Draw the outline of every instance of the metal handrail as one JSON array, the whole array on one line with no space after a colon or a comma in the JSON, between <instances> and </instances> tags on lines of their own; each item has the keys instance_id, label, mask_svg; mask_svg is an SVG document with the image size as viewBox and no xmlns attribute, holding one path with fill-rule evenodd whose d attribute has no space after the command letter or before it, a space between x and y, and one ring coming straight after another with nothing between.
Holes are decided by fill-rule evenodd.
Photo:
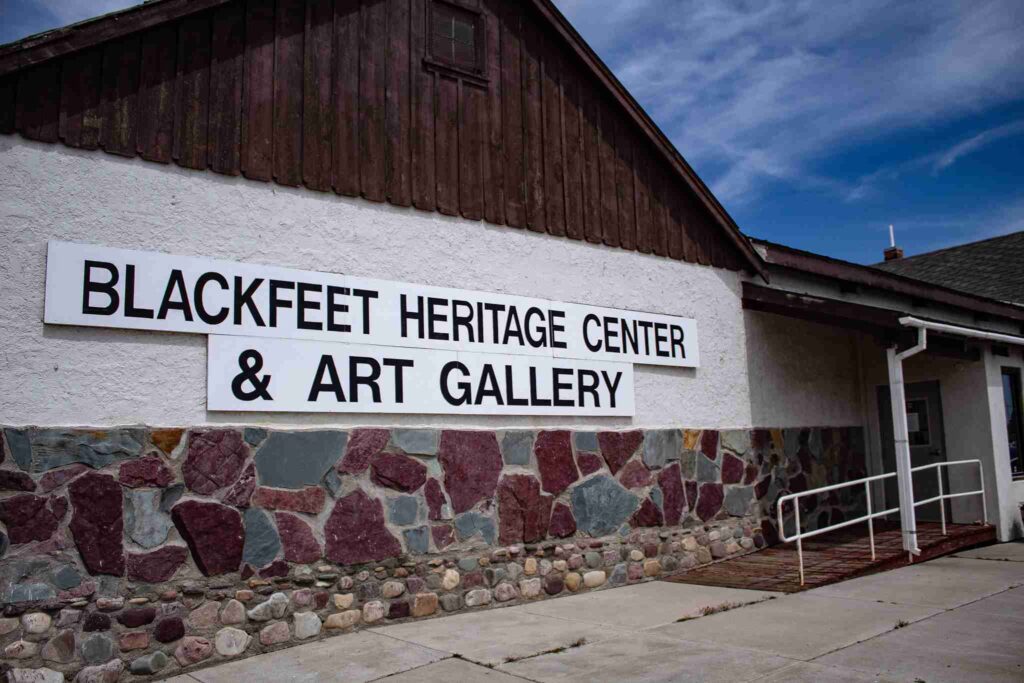
<instances>
[{"instance_id":1,"label":"metal handrail","mask_svg":"<svg viewBox=\"0 0 1024 683\"><path fill-rule=\"evenodd\" d=\"M777 500L777 517L780 539L784 542L797 542L801 586L805 585L805 576L802 547L803 539L813 537L865 522L868 523L872 560L876 560L873 520L878 517L883 517L900 511L898 507L876 512L873 511L871 483L896 477L898 473L892 472L786 495ZM935 463L911 468L911 475L917 472L934 469L937 475L939 495L925 500L912 502L914 508L931 503L940 502L940 514L943 535L947 535L947 527L944 500L974 495L981 495L984 523L988 524L987 507L985 496L983 465L979 459L970 459ZM856 486L864 486L866 497L866 514L860 517L806 532L801 530L801 523L799 499L805 497ZM954 493L944 493L942 468L966 464L977 464L981 490ZM794 535L791 537L786 534L783 515L784 504L794 500Z\"/></svg>"}]
</instances>

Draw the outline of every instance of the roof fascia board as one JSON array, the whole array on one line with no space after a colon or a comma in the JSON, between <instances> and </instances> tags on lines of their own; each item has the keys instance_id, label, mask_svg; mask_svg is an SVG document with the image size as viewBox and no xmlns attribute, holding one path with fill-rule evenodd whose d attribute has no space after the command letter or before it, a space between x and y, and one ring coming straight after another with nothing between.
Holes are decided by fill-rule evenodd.
<instances>
[{"instance_id":1,"label":"roof fascia board","mask_svg":"<svg viewBox=\"0 0 1024 683\"><path fill-rule=\"evenodd\" d=\"M555 6L548 0L529 0L539 13L552 25L566 43L611 93L633 122L641 128L655 144L656 148L668 162L683 178L689 187L724 230L732 242L744 255L754 271L767 282L769 278L764 261L742 233L732 218L678 151L628 91Z\"/></svg>"},{"instance_id":2,"label":"roof fascia board","mask_svg":"<svg viewBox=\"0 0 1024 683\"><path fill-rule=\"evenodd\" d=\"M234 0L160 0L139 5L67 26L31 36L0 47L0 76L114 39L118 37L224 4Z\"/></svg>"}]
</instances>

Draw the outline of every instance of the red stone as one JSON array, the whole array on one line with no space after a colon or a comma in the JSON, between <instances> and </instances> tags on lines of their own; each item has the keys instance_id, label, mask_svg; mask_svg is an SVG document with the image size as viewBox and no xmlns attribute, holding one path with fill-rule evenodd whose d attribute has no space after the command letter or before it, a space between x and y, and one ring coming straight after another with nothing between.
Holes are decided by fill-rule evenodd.
<instances>
[{"instance_id":1,"label":"red stone","mask_svg":"<svg viewBox=\"0 0 1024 683\"><path fill-rule=\"evenodd\" d=\"M20 544L35 541L46 541L53 535L67 511L67 500L62 497L47 497L24 494L0 501L0 519L6 526L11 544Z\"/></svg>"},{"instance_id":2,"label":"red stone","mask_svg":"<svg viewBox=\"0 0 1024 683\"><path fill-rule=\"evenodd\" d=\"M256 486L256 472L255 465L250 463L239 477L239 478L227 491L221 500L225 504L240 508L248 508L254 491Z\"/></svg>"},{"instance_id":3,"label":"red stone","mask_svg":"<svg viewBox=\"0 0 1024 683\"><path fill-rule=\"evenodd\" d=\"M109 630L112 622L110 616L97 612L89 612L82 621L82 630L85 632L97 632Z\"/></svg>"},{"instance_id":4,"label":"red stone","mask_svg":"<svg viewBox=\"0 0 1024 683\"><path fill-rule=\"evenodd\" d=\"M428 508L428 518L433 521L443 519L443 509L447 501L441 486L437 479L431 478L427 481L424 493Z\"/></svg>"},{"instance_id":5,"label":"red stone","mask_svg":"<svg viewBox=\"0 0 1024 683\"><path fill-rule=\"evenodd\" d=\"M92 472L83 475L71 483L68 488L73 515L69 526L79 554L90 573L123 576L125 572L125 558L123 544L123 499L122 488L112 476Z\"/></svg>"},{"instance_id":6,"label":"red stone","mask_svg":"<svg viewBox=\"0 0 1024 683\"><path fill-rule=\"evenodd\" d=\"M777 545L780 541L780 537L772 521L768 519L763 519L761 523L761 528L765 543L768 545Z\"/></svg>"},{"instance_id":7,"label":"red stone","mask_svg":"<svg viewBox=\"0 0 1024 683\"><path fill-rule=\"evenodd\" d=\"M808 487L806 478L804 474L800 474L790 478L787 487L791 493L799 493L807 490Z\"/></svg>"},{"instance_id":8,"label":"red stone","mask_svg":"<svg viewBox=\"0 0 1024 683\"><path fill-rule=\"evenodd\" d=\"M502 478L497 489L499 518L499 543L504 544L523 542L528 543L543 540L546 536L550 519L553 497L540 494L540 485L534 477L527 475L509 475Z\"/></svg>"},{"instance_id":9,"label":"red stone","mask_svg":"<svg viewBox=\"0 0 1024 683\"><path fill-rule=\"evenodd\" d=\"M556 595L564 589L564 580L560 574L551 571L545 578L544 588L546 593L550 595Z\"/></svg>"},{"instance_id":10,"label":"red stone","mask_svg":"<svg viewBox=\"0 0 1024 683\"><path fill-rule=\"evenodd\" d=\"M365 471L372 461L386 446L390 437L389 431L385 429L356 429L350 435L343 458L337 469L340 473L359 474Z\"/></svg>"},{"instance_id":11,"label":"red stone","mask_svg":"<svg viewBox=\"0 0 1024 683\"><path fill-rule=\"evenodd\" d=\"M169 580L184 563L188 555L188 549L181 546L168 545L152 552L139 554L131 553L127 554L127 574L129 579L151 583L160 583Z\"/></svg>"},{"instance_id":12,"label":"red stone","mask_svg":"<svg viewBox=\"0 0 1024 683\"><path fill-rule=\"evenodd\" d=\"M183 621L180 617L169 617L158 622L154 630L154 637L158 642L167 643L178 640L185 635L185 629Z\"/></svg>"},{"instance_id":13,"label":"red stone","mask_svg":"<svg viewBox=\"0 0 1024 683\"><path fill-rule=\"evenodd\" d=\"M552 537L563 538L569 537L575 534L577 529L575 520L572 511L568 506L561 503L556 503L553 508L549 528L549 532Z\"/></svg>"},{"instance_id":14,"label":"red stone","mask_svg":"<svg viewBox=\"0 0 1024 683\"><path fill-rule=\"evenodd\" d=\"M712 460L716 460L717 456L719 437L718 431L712 430L703 430L701 437L701 452L707 457Z\"/></svg>"},{"instance_id":15,"label":"red stone","mask_svg":"<svg viewBox=\"0 0 1024 683\"><path fill-rule=\"evenodd\" d=\"M299 512L312 515L317 515L323 510L327 492L319 486L311 486L300 490L287 490L262 487L257 487L251 501L254 506L270 510L279 510Z\"/></svg>"},{"instance_id":16,"label":"red stone","mask_svg":"<svg viewBox=\"0 0 1024 683\"><path fill-rule=\"evenodd\" d=\"M172 519L179 532L188 545L197 566L204 575L211 576L238 571L241 560L244 541L244 532L241 514L237 510L217 503L186 500L172 507Z\"/></svg>"},{"instance_id":17,"label":"red stone","mask_svg":"<svg viewBox=\"0 0 1024 683\"><path fill-rule=\"evenodd\" d=\"M658 484L662 491L664 500L663 501L665 524L671 526L677 525L681 522L683 510L685 506L686 500L681 478L681 468L679 463L674 463L658 473Z\"/></svg>"},{"instance_id":18,"label":"red stone","mask_svg":"<svg viewBox=\"0 0 1024 683\"><path fill-rule=\"evenodd\" d=\"M74 464L67 467L48 472L42 476L39 482L39 487L42 492L49 492L68 482L91 468L82 464Z\"/></svg>"},{"instance_id":19,"label":"red stone","mask_svg":"<svg viewBox=\"0 0 1024 683\"><path fill-rule=\"evenodd\" d=\"M401 555L402 550L399 541L386 529L383 507L380 501L369 496L361 490L357 489L337 501L324 527L327 560L341 564L355 564L378 561Z\"/></svg>"},{"instance_id":20,"label":"red stone","mask_svg":"<svg viewBox=\"0 0 1024 683\"><path fill-rule=\"evenodd\" d=\"M288 562L282 559L274 561L274 562L258 571L261 578L267 578L284 577L288 575L290 568Z\"/></svg>"},{"instance_id":21,"label":"red stone","mask_svg":"<svg viewBox=\"0 0 1024 683\"><path fill-rule=\"evenodd\" d=\"M454 528L450 525L436 525L431 528L431 532L434 542L435 548L439 551L455 542Z\"/></svg>"},{"instance_id":22,"label":"red stone","mask_svg":"<svg viewBox=\"0 0 1024 683\"><path fill-rule=\"evenodd\" d=\"M127 628L137 628L152 623L156 617L156 609L152 607L144 607L125 610L117 616L118 622Z\"/></svg>"},{"instance_id":23,"label":"red stone","mask_svg":"<svg viewBox=\"0 0 1024 683\"><path fill-rule=\"evenodd\" d=\"M712 483L705 483L700 485L696 508L696 514L703 521L708 521L715 517L721 508L722 503L724 499L724 490L722 484Z\"/></svg>"},{"instance_id":24,"label":"red stone","mask_svg":"<svg viewBox=\"0 0 1024 683\"><path fill-rule=\"evenodd\" d=\"M585 476L601 470L603 465L602 459L596 454L586 452L582 452L577 454L577 461L580 472Z\"/></svg>"},{"instance_id":25,"label":"red stone","mask_svg":"<svg viewBox=\"0 0 1024 683\"><path fill-rule=\"evenodd\" d=\"M9 470L0 470L0 490L16 491L33 492L36 488L36 482L26 473Z\"/></svg>"},{"instance_id":26,"label":"red stone","mask_svg":"<svg viewBox=\"0 0 1024 683\"><path fill-rule=\"evenodd\" d=\"M627 488L642 488L650 485L651 481L651 473L643 463L639 461L631 461L622 469L619 478L621 484Z\"/></svg>"},{"instance_id":27,"label":"red stone","mask_svg":"<svg viewBox=\"0 0 1024 683\"><path fill-rule=\"evenodd\" d=\"M456 514L471 510L476 503L493 498L503 464L498 443L493 431L468 431L444 430L441 435L439 447L439 458L444 471L444 483L451 500L453 509Z\"/></svg>"},{"instance_id":28,"label":"red stone","mask_svg":"<svg viewBox=\"0 0 1024 683\"><path fill-rule=\"evenodd\" d=\"M277 529L284 549L284 558L289 562L304 564L310 564L319 560L322 555L321 547L308 524L298 517L287 513L277 512L275 516Z\"/></svg>"},{"instance_id":29,"label":"red stone","mask_svg":"<svg viewBox=\"0 0 1024 683\"><path fill-rule=\"evenodd\" d=\"M767 476L758 481L755 487L755 497L760 500L760 499L764 498L768 491L772 480L771 476Z\"/></svg>"},{"instance_id":30,"label":"red stone","mask_svg":"<svg viewBox=\"0 0 1024 683\"><path fill-rule=\"evenodd\" d=\"M769 447L771 442L771 438L769 430L763 429L754 429L752 436L752 448L755 450L763 450Z\"/></svg>"},{"instance_id":31,"label":"red stone","mask_svg":"<svg viewBox=\"0 0 1024 683\"><path fill-rule=\"evenodd\" d=\"M755 482L760 471L760 468L756 465L752 464L748 464L745 469L744 482L743 480L744 485L750 485Z\"/></svg>"},{"instance_id":32,"label":"red stone","mask_svg":"<svg viewBox=\"0 0 1024 683\"><path fill-rule=\"evenodd\" d=\"M193 491L202 494L210 494L230 484L236 480L248 456L249 451L240 433L234 430L213 430L202 432L189 433L188 454L182 468L182 472L186 486Z\"/></svg>"},{"instance_id":33,"label":"red stone","mask_svg":"<svg viewBox=\"0 0 1024 683\"><path fill-rule=\"evenodd\" d=\"M162 488L167 486L174 481L174 475L158 456L151 455L135 460L127 461L121 464L118 478L121 483L132 488L143 487L151 487Z\"/></svg>"},{"instance_id":34,"label":"red stone","mask_svg":"<svg viewBox=\"0 0 1024 683\"><path fill-rule=\"evenodd\" d=\"M388 616L389 619L399 619L408 617L410 614L410 605L408 601L404 601L400 602L392 602L389 607Z\"/></svg>"},{"instance_id":35,"label":"red stone","mask_svg":"<svg viewBox=\"0 0 1024 683\"><path fill-rule=\"evenodd\" d=\"M736 484L742 481L745 471L745 465L743 461L730 453L724 453L722 464L722 481L726 484Z\"/></svg>"},{"instance_id":36,"label":"red stone","mask_svg":"<svg viewBox=\"0 0 1024 683\"><path fill-rule=\"evenodd\" d=\"M427 476L427 468L423 463L409 456L391 453L378 453L371 463L371 478L373 482L381 486L407 493L413 493L425 484Z\"/></svg>"},{"instance_id":37,"label":"red stone","mask_svg":"<svg viewBox=\"0 0 1024 683\"><path fill-rule=\"evenodd\" d=\"M643 433L638 430L627 432L599 432L597 436L602 454L612 474L616 474L636 452L643 440Z\"/></svg>"},{"instance_id":38,"label":"red stone","mask_svg":"<svg viewBox=\"0 0 1024 683\"><path fill-rule=\"evenodd\" d=\"M686 504L692 513L695 509L698 491L698 482L691 480L684 481L684 486L686 494Z\"/></svg>"},{"instance_id":39,"label":"red stone","mask_svg":"<svg viewBox=\"0 0 1024 683\"><path fill-rule=\"evenodd\" d=\"M662 512L655 503L648 498L644 500L639 509L632 515L632 526L637 527L659 527L664 524L664 520Z\"/></svg>"},{"instance_id":40,"label":"red stone","mask_svg":"<svg viewBox=\"0 0 1024 683\"><path fill-rule=\"evenodd\" d=\"M534 449L542 484L544 491L557 496L568 488L571 484L579 479L579 474L573 457L570 431L541 431L537 436Z\"/></svg>"}]
</instances>

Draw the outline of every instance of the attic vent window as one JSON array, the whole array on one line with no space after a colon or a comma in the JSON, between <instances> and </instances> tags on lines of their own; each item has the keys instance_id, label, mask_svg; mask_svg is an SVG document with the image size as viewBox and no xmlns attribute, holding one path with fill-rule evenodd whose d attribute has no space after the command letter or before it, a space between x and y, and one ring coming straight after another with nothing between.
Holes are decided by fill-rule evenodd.
<instances>
[{"instance_id":1,"label":"attic vent window","mask_svg":"<svg viewBox=\"0 0 1024 683\"><path fill-rule=\"evenodd\" d=\"M483 52L480 31L480 15L472 11L455 6L438 0L431 3L430 22L431 26L430 57L438 63L474 74L481 74L483 70L482 58Z\"/></svg>"}]
</instances>

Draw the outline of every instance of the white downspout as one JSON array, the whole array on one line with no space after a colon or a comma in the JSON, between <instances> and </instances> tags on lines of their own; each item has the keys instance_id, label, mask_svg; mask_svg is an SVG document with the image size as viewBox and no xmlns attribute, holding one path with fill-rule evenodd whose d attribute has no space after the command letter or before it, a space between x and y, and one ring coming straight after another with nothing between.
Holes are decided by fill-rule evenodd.
<instances>
[{"instance_id":1,"label":"white downspout","mask_svg":"<svg viewBox=\"0 0 1024 683\"><path fill-rule=\"evenodd\" d=\"M918 343L913 347L898 353L895 345L887 350L890 392L895 445L895 452L903 544L912 561L915 554L920 555L921 551L918 545L909 444L909 435L906 411L906 402L903 369L904 360L927 349L927 328L918 326Z\"/></svg>"}]
</instances>

